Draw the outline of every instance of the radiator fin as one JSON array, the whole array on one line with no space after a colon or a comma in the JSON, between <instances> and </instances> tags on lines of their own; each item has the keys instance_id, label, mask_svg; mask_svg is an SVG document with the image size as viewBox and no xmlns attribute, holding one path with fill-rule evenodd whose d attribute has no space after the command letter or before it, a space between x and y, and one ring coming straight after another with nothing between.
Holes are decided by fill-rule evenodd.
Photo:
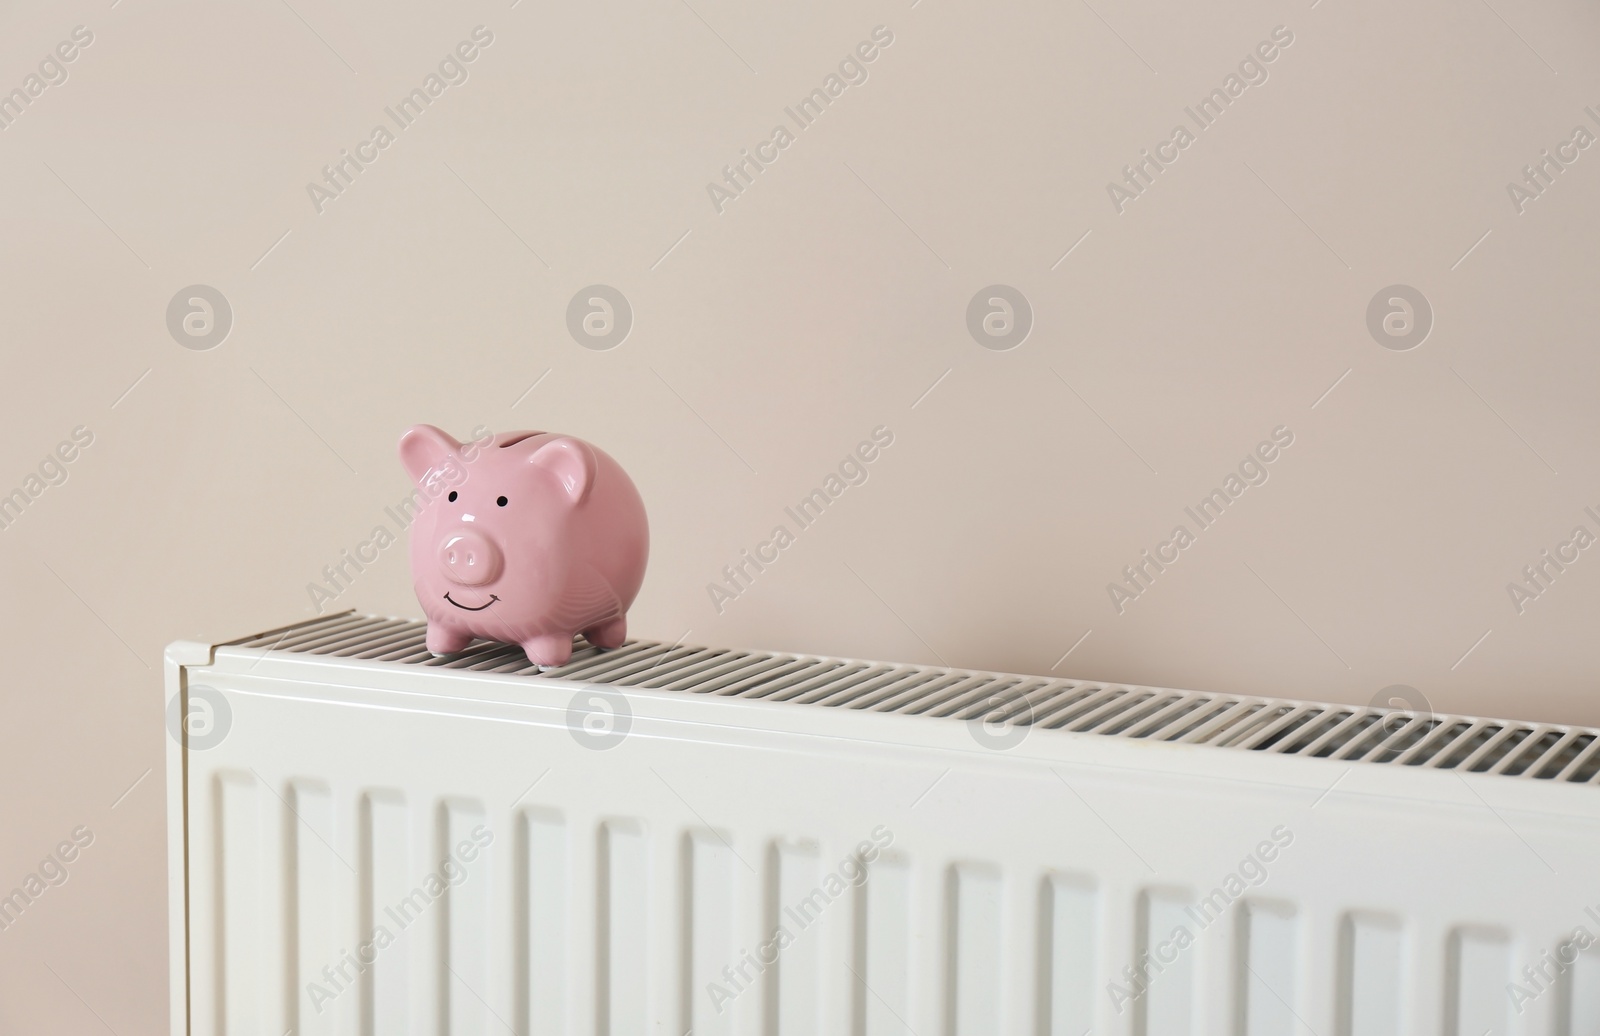
<instances>
[{"instance_id":1,"label":"radiator fin","mask_svg":"<svg viewBox=\"0 0 1600 1036\"><path fill-rule=\"evenodd\" d=\"M599 850L597 978L597 1032L603 1036L620 1036L645 1032L650 1028L648 916L649 860L647 837L642 822L616 818L601 825Z\"/></svg>"},{"instance_id":2,"label":"radiator fin","mask_svg":"<svg viewBox=\"0 0 1600 1036\"><path fill-rule=\"evenodd\" d=\"M1051 874L1041 884L1040 909L1040 1030L1049 1036L1080 1036L1094 1027L1096 991L1093 978L1101 972L1096 958L1098 897L1093 879L1078 875Z\"/></svg>"},{"instance_id":3,"label":"radiator fin","mask_svg":"<svg viewBox=\"0 0 1600 1036\"><path fill-rule=\"evenodd\" d=\"M691 831L684 840L683 853L685 887L682 898L685 942L677 958L685 963L682 996L685 1007L683 1029L704 1036L732 1036L734 1016L728 1004L760 979L745 956L748 948L737 946L733 899L735 856L726 836L713 830Z\"/></svg>"},{"instance_id":4,"label":"radiator fin","mask_svg":"<svg viewBox=\"0 0 1600 1036\"><path fill-rule=\"evenodd\" d=\"M1571 969L1571 993L1569 1026L1562 1036L1580 1036L1584 1034L1600 1032L1600 954L1587 952L1579 954ZM1520 975L1515 979L1527 988L1525 978Z\"/></svg>"},{"instance_id":5,"label":"radiator fin","mask_svg":"<svg viewBox=\"0 0 1600 1036\"><path fill-rule=\"evenodd\" d=\"M948 871L950 901L946 909L949 923L949 974L946 987L950 1036L990 1036L1004 1030L1001 1021L1002 987L1002 883L999 869L985 864L957 863Z\"/></svg>"},{"instance_id":6,"label":"radiator fin","mask_svg":"<svg viewBox=\"0 0 1600 1036\"><path fill-rule=\"evenodd\" d=\"M1487 1032L1496 1036L1510 1032L1508 985L1512 980L1510 946L1507 934L1494 930L1464 928L1452 932L1449 939L1446 984L1446 1019L1445 1032L1451 1036L1481 1036Z\"/></svg>"},{"instance_id":7,"label":"radiator fin","mask_svg":"<svg viewBox=\"0 0 1600 1036\"><path fill-rule=\"evenodd\" d=\"M363 1014L369 1020L371 1036L400 1036L409 1032L409 1019L415 1009L421 1017L436 1017L437 1004L418 1003L425 993L414 980L411 957L427 949L424 936L409 932L414 901L407 902L415 885L420 885L421 874L416 867L409 808L402 792L391 789L372 789L363 794L360 807L361 845L359 866L361 878L361 931L368 940L381 929L395 940L374 959L362 988ZM331 918L333 903L319 902L304 914ZM303 949L298 958L310 965L319 958ZM329 856L323 863L338 866ZM313 975L303 982L322 979ZM325 1032L338 1031L330 1025Z\"/></svg>"},{"instance_id":8,"label":"radiator fin","mask_svg":"<svg viewBox=\"0 0 1600 1036\"><path fill-rule=\"evenodd\" d=\"M1243 1016L1242 1032L1247 1036L1310 1036L1311 1031L1301 1022L1292 1006L1296 1003L1297 929L1294 909L1291 905L1252 900L1244 902L1241 923L1243 934L1237 957L1246 965L1235 972L1239 986L1237 993Z\"/></svg>"},{"instance_id":9,"label":"radiator fin","mask_svg":"<svg viewBox=\"0 0 1600 1036\"><path fill-rule=\"evenodd\" d=\"M570 894L567 867L567 830L562 815L553 810L534 808L523 811L517 818L517 859L515 870L516 922L514 964L521 994L517 1009L517 1031L532 1036L559 1036L569 1031L566 1019L567 906Z\"/></svg>"},{"instance_id":10,"label":"radiator fin","mask_svg":"<svg viewBox=\"0 0 1600 1036\"><path fill-rule=\"evenodd\" d=\"M1195 925L1184 909L1191 906L1188 896L1175 890L1153 889L1141 893L1137 914L1139 919L1135 973L1145 992L1133 1002L1134 1030L1139 1036L1193 1036L1195 1016Z\"/></svg>"},{"instance_id":11,"label":"radiator fin","mask_svg":"<svg viewBox=\"0 0 1600 1036\"><path fill-rule=\"evenodd\" d=\"M493 843L485 843L487 815L482 803L469 799L448 799L439 805L436 821L437 847L428 863L445 885L438 909L442 940L439 980L442 986L444 1033L488 1033L494 1025L488 1006L491 989L489 932L493 930L489 916L489 888L495 884Z\"/></svg>"},{"instance_id":12,"label":"radiator fin","mask_svg":"<svg viewBox=\"0 0 1600 1036\"><path fill-rule=\"evenodd\" d=\"M293 927L299 949L295 955L299 971L295 985L287 990L304 1032L317 1034L353 1031L361 1010L361 995L357 990L361 975L350 953L359 949L350 936L356 932L360 920L339 908L356 887L356 876L350 868L353 861L334 850L338 840L336 804L329 784L315 778L290 779L281 791L262 782L259 787L280 831L293 867L290 880L285 883L294 896ZM262 953L276 941L276 932L262 934ZM278 883L267 880L260 891L266 899Z\"/></svg>"},{"instance_id":13,"label":"radiator fin","mask_svg":"<svg viewBox=\"0 0 1600 1036\"><path fill-rule=\"evenodd\" d=\"M216 883L219 959L215 962L221 977L216 1025L221 1032L252 1032L259 1022L263 1006L256 1000L263 986L257 979L266 961L262 959L269 923L263 912L262 890L269 887L261 871L263 853L261 793L252 774L218 773L214 788L217 806Z\"/></svg>"},{"instance_id":14,"label":"radiator fin","mask_svg":"<svg viewBox=\"0 0 1600 1036\"><path fill-rule=\"evenodd\" d=\"M1527 724L1383 708L1316 704L1289 700L1089 683L1060 679L637 641L603 652L579 639L568 664L541 672L517 646L479 640L458 654L435 658L425 648L425 623L343 613L232 642L245 649L356 658L397 665L416 665L737 698L982 722L988 727L1014 726L1371 763L1451 769L1525 779L1600 784L1600 729L1559 725Z\"/></svg>"},{"instance_id":15,"label":"radiator fin","mask_svg":"<svg viewBox=\"0 0 1600 1036\"><path fill-rule=\"evenodd\" d=\"M818 1036L823 1030L822 933L813 929L821 918L808 903L821 882L820 847L812 841L774 842L769 857L772 875L767 930L774 933L780 928L792 938L775 965L774 979L768 987L775 994L767 1009L768 1030L776 1036Z\"/></svg>"},{"instance_id":16,"label":"radiator fin","mask_svg":"<svg viewBox=\"0 0 1600 1036\"><path fill-rule=\"evenodd\" d=\"M1400 995L1407 984L1403 979L1397 982L1395 976L1404 974L1403 933L1399 919L1392 916L1357 912L1346 916L1341 927L1339 1015L1338 1032L1347 1036L1403 1036Z\"/></svg>"},{"instance_id":17,"label":"radiator fin","mask_svg":"<svg viewBox=\"0 0 1600 1036\"><path fill-rule=\"evenodd\" d=\"M911 1000L909 967L912 949L911 872L909 861L899 854L884 854L870 866L870 880L854 890L858 907L853 974L854 1030L866 1036L917 1036L908 1024Z\"/></svg>"}]
</instances>

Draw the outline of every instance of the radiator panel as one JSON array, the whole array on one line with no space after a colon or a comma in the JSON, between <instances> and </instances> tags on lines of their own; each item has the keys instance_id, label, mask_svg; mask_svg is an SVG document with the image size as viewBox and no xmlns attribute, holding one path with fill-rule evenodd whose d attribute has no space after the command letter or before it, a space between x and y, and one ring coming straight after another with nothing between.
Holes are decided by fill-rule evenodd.
<instances>
[{"instance_id":1,"label":"radiator panel","mask_svg":"<svg viewBox=\"0 0 1600 1036\"><path fill-rule=\"evenodd\" d=\"M1128 709L1030 678L923 679L917 669L841 662L817 672L769 658L638 648L574 660L613 684L514 672L519 656L485 652L481 670L404 661L414 650L383 626L386 659L331 655L361 624L292 632L298 650L219 647L210 661L173 670L174 693L206 685L227 703L232 726L215 748L181 750L172 811L184 828L181 968L189 1031L196 1033L523 1033L1084 1035L1578 1034L1600 1017L1600 969L1587 954L1537 985L1522 970L1554 956L1580 925L1599 933L1600 894L1584 880L1600 847L1600 806L1587 783L1489 772L1518 756L1483 739L1469 750L1500 762L1449 769L1298 754L1284 740L1325 738L1348 717L1307 728L1292 703L1248 709L1168 692L1138 696ZM1062 728L976 724L993 698L1012 711L1035 700ZM1184 743L1212 727L1235 745Z\"/></svg>"}]
</instances>

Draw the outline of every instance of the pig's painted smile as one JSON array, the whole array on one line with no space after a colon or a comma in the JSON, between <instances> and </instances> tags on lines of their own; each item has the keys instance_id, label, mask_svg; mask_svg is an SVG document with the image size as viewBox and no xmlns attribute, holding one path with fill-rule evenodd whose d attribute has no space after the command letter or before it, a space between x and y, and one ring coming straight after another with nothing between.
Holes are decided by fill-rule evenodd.
<instances>
[{"instance_id":1,"label":"pig's painted smile","mask_svg":"<svg viewBox=\"0 0 1600 1036\"><path fill-rule=\"evenodd\" d=\"M453 600L450 596L449 592L444 593L444 599L459 609L470 611L480 611L485 609L500 599L495 595L491 594L488 602L481 606L474 608L463 605Z\"/></svg>"}]
</instances>

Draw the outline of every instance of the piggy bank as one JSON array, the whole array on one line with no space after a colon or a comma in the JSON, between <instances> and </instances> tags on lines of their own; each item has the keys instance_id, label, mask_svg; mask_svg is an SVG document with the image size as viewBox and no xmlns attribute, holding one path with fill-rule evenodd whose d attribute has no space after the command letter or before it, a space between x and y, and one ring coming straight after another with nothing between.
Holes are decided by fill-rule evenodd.
<instances>
[{"instance_id":1,"label":"piggy bank","mask_svg":"<svg viewBox=\"0 0 1600 1036\"><path fill-rule=\"evenodd\" d=\"M411 528L411 566L415 590L427 619L426 647L436 656L461 651L476 637L522 645L530 661L544 667L561 665L570 659L574 634L581 633L597 648L616 648L625 642L627 612L642 583L648 552L647 515L633 482L614 459L587 441L548 432L502 432L464 445L436 427L421 423L405 432L399 443L400 458L416 485L421 504Z\"/></svg>"}]
</instances>

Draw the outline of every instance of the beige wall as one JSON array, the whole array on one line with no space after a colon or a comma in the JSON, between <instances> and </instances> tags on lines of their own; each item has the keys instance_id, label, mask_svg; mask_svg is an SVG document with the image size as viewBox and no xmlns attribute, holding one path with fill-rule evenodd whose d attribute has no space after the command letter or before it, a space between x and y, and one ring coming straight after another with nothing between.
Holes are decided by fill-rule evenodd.
<instances>
[{"instance_id":1,"label":"beige wall","mask_svg":"<svg viewBox=\"0 0 1600 1036\"><path fill-rule=\"evenodd\" d=\"M655 557L631 624L639 636L1365 703L1390 684L1415 686L1435 708L1600 724L1594 625L1600 603L1600 550L1587 550L1519 613L1506 586L1579 527L1600 536L1596 330L1600 148L1587 148L1520 212L1507 184L1581 128L1600 135L1600 10L1579 2L1264 3L792 4L761 13L728 1L590 4L96 3L0 4L0 90L11 91L81 24L94 38L0 135L4 341L0 491L19 487L76 427L94 440L0 537L9 678L0 759L0 889L12 887L79 825L95 835L69 872L0 937L0 1029L36 1031L158 1032L164 1017L162 776L163 733L159 654L175 638L223 639L314 614L309 589L409 491L394 446L409 423L564 430L599 442L631 470L650 507ZM778 523L879 425L894 442L746 591L717 610L707 586ZM228 337L211 349L183 348L166 325L167 302L192 283L215 287L234 310ZM1034 313L1028 338L1011 350L982 348L968 328L968 301L993 283L1020 291ZM582 349L567 328L568 300L598 282L625 295L635 322L616 348ZM1416 288L1433 309L1431 333L1414 349L1387 349L1368 328L1368 301L1393 283ZM391 547L335 603L416 616L403 546ZM1281 425L1294 442L1205 530L1185 514ZM408 129L385 114L481 24L494 38ZM807 129L785 115L881 24L894 39ZM1268 64L1208 129L1186 115L1281 25L1293 36ZM319 213L306 185L383 124L395 139ZM1194 139L1120 213L1106 185L1182 125ZM1107 587L1184 523L1195 538L1120 614ZM707 186L783 124L794 139L720 214Z\"/></svg>"}]
</instances>

